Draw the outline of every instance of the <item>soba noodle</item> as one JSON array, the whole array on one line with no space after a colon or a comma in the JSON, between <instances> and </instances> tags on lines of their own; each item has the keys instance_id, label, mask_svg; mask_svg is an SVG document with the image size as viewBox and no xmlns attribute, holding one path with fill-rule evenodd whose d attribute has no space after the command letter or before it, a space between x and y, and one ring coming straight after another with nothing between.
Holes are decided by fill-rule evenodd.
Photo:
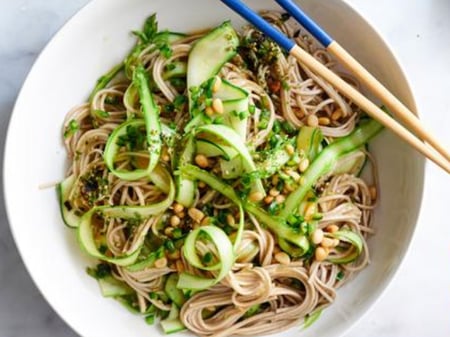
<instances>
[{"instance_id":1,"label":"soba noodle","mask_svg":"<svg viewBox=\"0 0 450 337\"><path fill-rule=\"evenodd\" d=\"M334 302L339 288L369 263L368 236L374 233L372 223L376 189L356 174L342 173L324 176L314 186L315 195L307 205L304 217L314 225L318 236L323 235L322 245L315 243L307 254L297 257L283 252L274 233L257 217L246 211L244 228L233 266L224 278L209 288L186 295L186 301L180 308L179 319L186 328L200 336L261 335L279 332L301 324L306 319ZM259 151L264 151L279 126L289 126L293 131L308 126L319 128L328 144L351 134L362 117L361 111L330 85L291 56L283 53L272 44L268 44L276 60L271 63L257 58L253 49L259 47L250 43L239 49L237 55L223 66L218 76L249 93L249 104L255 106L254 113L249 115L245 142L257 160ZM213 219L222 218L222 227L233 240L240 217L239 209L234 202L201 181L197 186L194 204L188 209L175 202L164 212L134 222L130 219L99 216L95 221L95 235L104 238L102 250L111 258L130 255L141 244L140 237L165 248L152 265L140 270L132 270L126 266L103 261L113 278L133 290L123 297L131 307L144 314L151 308L162 313L169 311L174 304L162 294L168 274L185 272L204 277L217 277L218 271L201 271L191 265L184 255L182 245L169 248L163 245L166 241L177 242L174 232L184 238L192 230L213 223ZM137 94L130 94L134 83L120 72L106 87L98 90L89 102L79 105L68 113L64 123L65 141L70 164L66 175L77 177L68 197L70 208L80 215L100 206L146 206L165 200L168 192L146 177L130 181L119 178L110 171L104 160L105 147L112 132L128 119L140 114L141 106ZM150 44L135 54L134 62L142 64L151 78L152 96L160 110L160 120L162 124L175 126L178 133L189 120L188 104L179 102L179 97L186 97L188 89L183 78L175 80L167 79L165 73L173 62L186 62L193 46L205 33L188 35L169 43L170 55ZM282 204L293 190L293 184L301 185L303 173L298 163L279 170L263 180L267 195L260 203L264 209ZM263 16L329 68L339 73L331 56L282 14L267 11ZM116 168L144 167L149 160L149 153L140 149L129 148L119 152L115 160ZM356 259L348 259L348 263L333 263L352 255L355 249L348 241L335 239L335 231L352 231L362 239L362 250ZM195 247L199 255L217 260L218 254L216 246L207 240L198 240ZM159 165L170 172L173 168L176 149L165 144L162 149ZM252 27L244 27L240 34L241 41L259 41L265 45L267 40ZM220 164L218 158L208 158L205 170L220 175ZM242 188L240 178L227 181L237 190ZM342 75L345 80L357 87L357 83L347 75ZM151 253L143 245L141 260ZM318 259L319 247L328 257ZM364 150L374 167L373 158Z\"/></svg>"}]
</instances>

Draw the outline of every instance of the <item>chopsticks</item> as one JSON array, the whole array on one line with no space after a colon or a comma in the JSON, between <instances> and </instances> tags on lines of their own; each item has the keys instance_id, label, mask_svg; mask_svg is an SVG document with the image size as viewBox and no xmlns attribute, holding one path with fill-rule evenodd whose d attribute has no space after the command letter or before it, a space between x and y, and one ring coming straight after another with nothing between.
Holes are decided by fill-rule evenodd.
<instances>
[{"instance_id":1,"label":"chopsticks","mask_svg":"<svg viewBox=\"0 0 450 337\"><path fill-rule=\"evenodd\" d=\"M312 71L326 80L345 96L350 99L369 115L405 141L448 173L450 173L450 155L431 133L425 130L418 118L379 82L360 64L297 6L290 0L275 0L295 18L322 44L347 67L395 114L423 140L419 139L354 88L300 47L292 40L287 37L239 0L220 0L225 4L260 30ZM422 140L427 141L427 145Z\"/></svg>"},{"instance_id":2,"label":"chopsticks","mask_svg":"<svg viewBox=\"0 0 450 337\"><path fill-rule=\"evenodd\" d=\"M387 106L389 110L399 118L414 132L423 140L427 142L450 162L450 153L439 142L432 134L424 129L416 115L413 113L355 59L335 40L309 17L302 9L291 0L274 0L291 15L335 57L363 83L364 83L369 90Z\"/></svg>"}]
</instances>

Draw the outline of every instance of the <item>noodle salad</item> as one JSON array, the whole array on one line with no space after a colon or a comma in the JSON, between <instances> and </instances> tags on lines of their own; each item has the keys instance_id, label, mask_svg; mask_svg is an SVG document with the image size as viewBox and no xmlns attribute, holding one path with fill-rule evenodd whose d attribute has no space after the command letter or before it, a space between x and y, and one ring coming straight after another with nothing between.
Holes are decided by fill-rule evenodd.
<instances>
[{"instance_id":1,"label":"noodle salad","mask_svg":"<svg viewBox=\"0 0 450 337\"><path fill-rule=\"evenodd\" d=\"M159 322L165 334L187 329L200 336L260 335L279 332L294 326L309 326L336 297L336 290L369 263L368 236L374 232L371 226L377 196L375 167L366 143L383 129L326 82L290 56L282 52L277 45L249 25L237 32L228 21L215 28L191 35L158 29L156 15L151 15L140 31L134 31L138 41L125 59L98 80L87 102L76 107L67 114L62 131L69 160L68 176L58 187L62 216L66 225L75 229L81 250L99 262L88 269L88 274L97 279L103 296L116 299L133 312L142 315L147 323ZM321 62L355 86L359 85L347 75L340 73L333 59L283 13L265 12L263 16ZM359 176L367 162L371 163L373 175L370 184Z\"/></svg>"}]
</instances>

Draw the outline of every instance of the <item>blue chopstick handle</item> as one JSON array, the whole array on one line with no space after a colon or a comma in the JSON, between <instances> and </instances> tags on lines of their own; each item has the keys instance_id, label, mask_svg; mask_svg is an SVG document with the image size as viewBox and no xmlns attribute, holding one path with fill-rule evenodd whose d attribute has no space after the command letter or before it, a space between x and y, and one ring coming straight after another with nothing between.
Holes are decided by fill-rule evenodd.
<instances>
[{"instance_id":1,"label":"blue chopstick handle","mask_svg":"<svg viewBox=\"0 0 450 337\"><path fill-rule=\"evenodd\" d=\"M291 15L309 32L325 47L328 47L333 41L333 39L315 22L304 12L291 0L274 0L282 7Z\"/></svg>"},{"instance_id":2,"label":"blue chopstick handle","mask_svg":"<svg viewBox=\"0 0 450 337\"><path fill-rule=\"evenodd\" d=\"M296 44L282 33L271 25L252 10L241 1L239 0L220 0L234 11L260 30L267 36L273 40L282 48L289 52Z\"/></svg>"}]
</instances>

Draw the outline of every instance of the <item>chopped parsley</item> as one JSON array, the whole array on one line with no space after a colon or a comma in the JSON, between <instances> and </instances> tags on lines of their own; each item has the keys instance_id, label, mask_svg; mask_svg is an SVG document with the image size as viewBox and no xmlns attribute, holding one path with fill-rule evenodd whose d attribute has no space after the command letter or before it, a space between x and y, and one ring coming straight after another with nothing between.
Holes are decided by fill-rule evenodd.
<instances>
[{"instance_id":1,"label":"chopped parsley","mask_svg":"<svg viewBox=\"0 0 450 337\"><path fill-rule=\"evenodd\" d=\"M87 270L86 270L88 274L96 279L102 279L106 277L111 275L111 268L109 264L105 263L101 263L97 265L96 268L87 268Z\"/></svg>"},{"instance_id":2,"label":"chopped parsley","mask_svg":"<svg viewBox=\"0 0 450 337\"><path fill-rule=\"evenodd\" d=\"M147 144L145 133L139 128L135 126L131 125L129 125L126 129L126 134L118 137L117 144L117 145L121 146L126 147L130 150L144 149L146 146L146 142Z\"/></svg>"},{"instance_id":3,"label":"chopped parsley","mask_svg":"<svg viewBox=\"0 0 450 337\"><path fill-rule=\"evenodd\" d=\"M64 138L67 138L71 136L77 132L80 128L80 126L78 122L76 120L72 119L67 126L65 131L64 134Z\"/></svg>"},{"instance_id":4,"label":"chopped parsley","mask_svg":"<svg viewBox=\"0 0 450 337\"><path fill-rule=\"evenodd\" d=\"M110 116L109 112L102 110L97 109L92 112L97 116L101 117L102 118L106 118L110 117Z\"/></svg>"}]
</instances>

